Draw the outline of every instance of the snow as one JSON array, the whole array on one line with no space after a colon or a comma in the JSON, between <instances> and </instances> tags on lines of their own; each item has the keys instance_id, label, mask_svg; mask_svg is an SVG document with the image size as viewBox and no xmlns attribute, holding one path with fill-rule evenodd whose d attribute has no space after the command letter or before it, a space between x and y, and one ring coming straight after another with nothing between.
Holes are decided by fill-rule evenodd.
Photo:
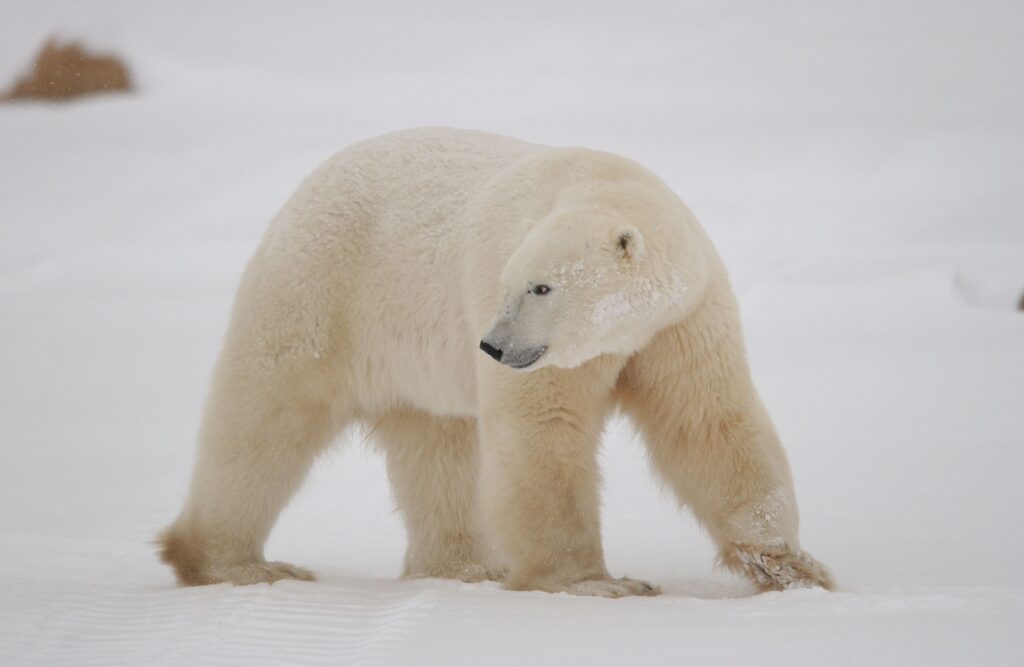
<instances>
[{"instance_id":1,"label":"snow","mask_svg":"<svg viewBox=\"0 0 1024 667\"><path fill-rule=\"evenodd\" d=\"M1024 314L1013 309L1024 288L1024 39L1024 12L1016 2L680 3L373 3L155 3L7 1L0 29L0 82L9 82L51 31L125 54L139 82L139 94L96 98L60 107L32 103L0 106L0 641L2 664L634 664L1021 664L1024 590L1020 580L1024 394ZM603 447L605 547L610 570L660 584L661 597L612 600L502 591L497 585L397 580L405 541L379 460L354 432L321 461L274 531L267 555L313 568L320 582L178 589L149 542L184 500L203 395L241 269L271 216L305 174L339 147L389 130L428 124L480 128L543 143L586 146L621 153L648 166L681 194L714 238L734 276L756 382L787 446L796 480L804 547L831 567L841 591L797 590L755 596L748 585L714 568L710 542L653 479L628 424L611 423Z\"/></svg>"}]
</instances>

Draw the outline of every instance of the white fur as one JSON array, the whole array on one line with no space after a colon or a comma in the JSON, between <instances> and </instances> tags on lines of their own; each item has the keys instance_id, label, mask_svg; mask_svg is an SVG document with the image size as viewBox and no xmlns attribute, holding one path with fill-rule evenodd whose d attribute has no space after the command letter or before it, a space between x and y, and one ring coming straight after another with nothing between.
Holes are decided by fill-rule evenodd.
<instances>
[{"instance_id":1,"label":"white fur","mask_svg":"<svg viewBox=\"0 0 1024 667\"><path fill-rule=\"evenodd\" d=\"M262 546L278 513L330 437L356 419L374 425L410 535L406 575L506 578L506 587L616 596L657 592L642 582L610 579L601 556L596 448L605 417L618 404L637 421L648 442L655 466L703 522L722 550L722 561L764 587L830 583L825 571L798 548L795 507L785 456L749 380L734 300L722 264L699 224L678 198L650 172L623 158L587 149L545 147L478 132L426 128L387 135L343 150L306 179L273 222L242 280L225 346L214 375L189 502L163 538L164 556L185 584L311 576L285 564L264 564ZM546 350L525 373L498 363L477 348L490 332L514 353L527 347ZM528 293L538 283L552 286L544 297Z\"/></svg>"}]
</instances>

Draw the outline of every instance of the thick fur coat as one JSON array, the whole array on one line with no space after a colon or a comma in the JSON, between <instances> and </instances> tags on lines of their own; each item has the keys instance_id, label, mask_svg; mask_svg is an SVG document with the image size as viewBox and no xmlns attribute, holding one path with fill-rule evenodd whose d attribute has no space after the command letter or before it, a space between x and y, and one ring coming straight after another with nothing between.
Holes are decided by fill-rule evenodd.
<instances>
[{"instance_id":1,"label":"thick fur coat","mask_svg":"<svg viewBox=\"0 0 1024 667\"><path fill-rule=\"evenodd\" d=\"M618 406L639 426L658 474L693 511L718 546L721 562L765 589L832 584L827 571L799 547L796 504L786 457L749 376L735 298L720 259L699 224L679 199L653 174L624 158L590 150L539 146L484 133L444 129L419 129L392 134L349 147L308 177L272 223L243 277L207 404L189 499L178 520L162 534L162 554L183 584L250 583L313 576L303 568L264 560L263 547L271 527L319 452L346 426L357 421L373 426L409 535L405 575L504 580L505 587L609 596L654 594L658 589L642 581L609 577L600 538L598 446L605 419Z\"/></svg>"}]
</instances>

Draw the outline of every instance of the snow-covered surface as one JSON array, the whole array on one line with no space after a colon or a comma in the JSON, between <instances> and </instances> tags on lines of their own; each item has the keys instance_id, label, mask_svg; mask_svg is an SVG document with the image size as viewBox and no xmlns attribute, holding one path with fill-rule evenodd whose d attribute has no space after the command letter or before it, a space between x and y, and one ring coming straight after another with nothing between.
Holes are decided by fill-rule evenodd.
<instances>
[{"instance_id":1,"label":"snow-covered surface","mask_svg":"<svg viewBox=\"0 0 1024 667\"><path fill-rule=\"evenodd\" d=\"M1024 660L1024 522L1024 314L1013 309L1024 285L1024 22L1019 2L896 2L496 3L46 2L6 1L0 22L0 82L9 82L46 35L54 31L123 53L137 74L140 92L60 106L27 103L0 107L0 663L153 664L389 663L394 664L1021 664ZM321 462L272 535L267 555L316 569L320 583L178 589L149 542L184 499L201 402L240 270L270 217L306 172L347 143L397 128L428 124L486 129L540 142L601 148L634 157L661 175L691 204L730 264L743 309L754 375L790 452L802 511L803 545L831 567L842 590L755 595L744 583L713 569L710 542L653 480L627 425L612 423L604 445L606 549L610 570L662 584L660 598L610 600L503 591L495 585L397 580L405 540L387 492L382 463L353 433Z\"/></svg>"}]
</instances>

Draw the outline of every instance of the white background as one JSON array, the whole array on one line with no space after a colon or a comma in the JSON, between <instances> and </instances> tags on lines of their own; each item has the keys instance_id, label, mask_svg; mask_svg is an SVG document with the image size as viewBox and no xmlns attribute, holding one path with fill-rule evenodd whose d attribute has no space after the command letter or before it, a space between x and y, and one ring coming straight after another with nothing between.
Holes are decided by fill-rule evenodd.
<instances>
[{"instance_id":1,"label":"white background","mask_svg":"<svg viewBox=\"0 0 1024 667\"><path fill-rule=\"evenodd\" d=\"M122 54L133 68L139 91L57 106L30 102L0 106L0 658L3 664L364 664L1019 664L1024 661L1021 515L1024 436L1024 313L1014 311L1024 287L1024 12L1018 2L471 3L6 2L0 10L0 83L12 82L48 34L58 34ZM495 584L397 580L405 542L378 457L352 432L321 462L270 538L267 555L315 569L321 582L178 589L149 542L184 500L202 401L239 274L268 221L303 176L336 149L376 134L417 125L467 126L557 145L578 145L621 153L654 169L693 207L729 264L741 303L754 376L790 454L801 508L803 545L832 568L841 590L758 594L733 576L714 570L711 543L648 474L643 447L620 421L611 424L603 448L605 543L610 570L662 584L660 598L610 600L503 591Z\"/></svg>"}]
</instances>

